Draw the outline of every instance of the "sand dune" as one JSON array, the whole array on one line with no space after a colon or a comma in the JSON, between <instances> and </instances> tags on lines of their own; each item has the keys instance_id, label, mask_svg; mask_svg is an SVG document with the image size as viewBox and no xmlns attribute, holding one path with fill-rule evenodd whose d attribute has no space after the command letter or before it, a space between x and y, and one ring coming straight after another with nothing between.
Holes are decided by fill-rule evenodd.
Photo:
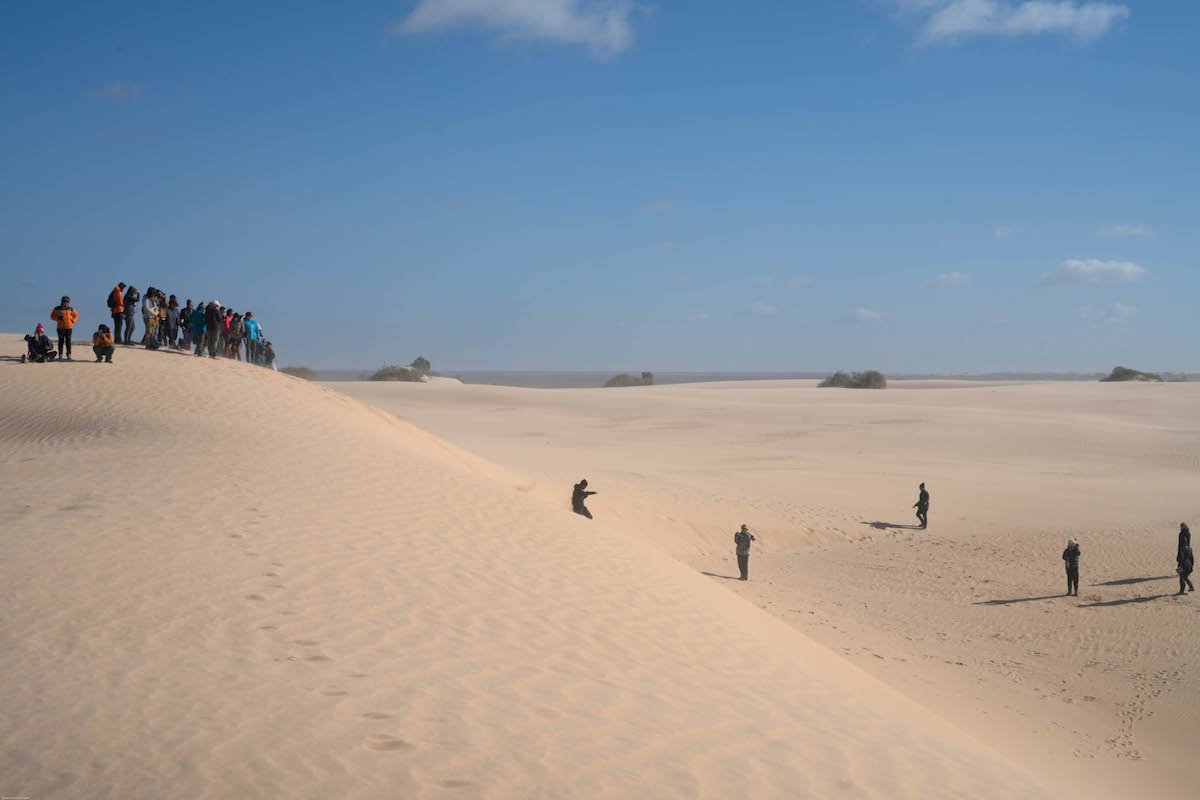
<instances>
[{"instance_id":1,"label":"sand dune","mask_svg":"<svg viewBox=\"0 0 1200 800\"><path fill-rule=\"evenodd\" d=\"M1192 749L1200 738L1200 680L1190 668L1200 655L1197 596L1173 597L1175 536L1179 521L1200 518L1193 488L1200 463L1200 386L1190 384L895 382L884 392L815 389L815 382L780 381L646 387L622 390L533 390L504 387L383 387L370 383L338 387L533 479L547 503L565 506L570 483L585 475L600 494L591 499L597 529L650 543L810 636L1042 777L1073 787L1065 796L1106 796L1155 791L1166 797L1192 796ZM743 521L759 533L748 585L719 578L736 574L729 534ZM1060 554L1069 535L1083 543L1081 597L1067 599ZM928 481L934 497L929 531L911 531L917 482Z\"/></svg>"},{"instance_id":2,"label":"sand dune","mask_svg":"<svg viewBox=\"0 0 1200 800\"><path fill-rule=\"evenodd\" d=\"M0 365L0 477L5 488L0 576L8 596L1 638L0 794L35 797L529 797L1049 797L1047 783L767 612L624 530L585 522L547 499L534 471L496 465L330 389L243 364L121 348L114 364ZM410 388L464 392L471 387L433 384ZM4 336L3 351L20 353L19 338Z\"/></svg>"}]
</instances>

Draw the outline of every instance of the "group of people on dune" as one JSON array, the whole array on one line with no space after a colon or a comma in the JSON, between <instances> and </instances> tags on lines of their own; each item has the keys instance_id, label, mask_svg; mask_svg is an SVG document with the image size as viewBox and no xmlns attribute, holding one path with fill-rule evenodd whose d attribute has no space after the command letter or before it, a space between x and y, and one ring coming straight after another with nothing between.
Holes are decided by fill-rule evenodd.
<instances>
[{"instance_id":1,"label":"group of people on dune","mask_svg":"<svg viewBox=\"0 0 1200 800\"><path fill-rule=\"evenodd\" d=\"M137 288L121 282L108 294L107 302L113 325L100 324L92 338L95 361L111 363L117 345L133 346L137 315L140 311L144 331L137 343L153 350L164 348L190 351L194 346L196 356L223 357L240 360L248 362L277 370L275 350L251 311L243 315L214 301L194 305L190 298L182 308L175 297L151 286L143 296ZM39 322L33 335L26 335L27 352L22 358L23 362L45 363L56 359L72 361L72 334L79 317L68 296L63 296L59 305L51 311L50 317L57 325L57 350Z\"/></svg>"},{"instance_id":2,"label":"group of people on dune","mask_svg":"<svg viewBox=\"0 0 1200 800\"><path fill-rule=\"evenodd\" d=\"M1180 523L1176 561L1180 586L1178 594L1194 591L1194 587L1190 579L1194 566L1194 556L1190 543L1190 531L1186 523ZM1080 547L1076 539L1070 538L1062 555L1066 570L1068 585L1067 596L1078 596ZM741 581L748 581L748 563L751 542L757 540L744 523L733 536ZM587 489L588 481L584 479L573 486L571 503L574 513L593 519L592 515L585 505L586 498L597 493ZM920 529L927 529L930 498L925 483L920 483L918 500L914 505Z\"/></svg>"}]
</instances>

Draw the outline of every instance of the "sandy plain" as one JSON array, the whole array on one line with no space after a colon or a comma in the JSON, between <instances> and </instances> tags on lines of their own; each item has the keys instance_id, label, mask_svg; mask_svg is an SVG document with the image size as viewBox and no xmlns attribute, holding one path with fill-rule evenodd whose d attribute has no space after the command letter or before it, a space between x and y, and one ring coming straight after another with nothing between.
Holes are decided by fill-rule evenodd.
<instances>
[{"instance_id":1,"label":"sandy plain","mask_svg":"<svg viewBox=\"0 0 1200 800\"><path fill-rule=\"evenodd\" d=\"M1177 595L1174 555L1179 521L1196 521L1200 506L1195 487L1200 463L1200 385L1190 384L895 382L883 392L821 389L803 380L602 389L537 390L495 386L336 384L340 389L529 478L546 501L566 509L571 483L589 477L594 529L652 545L867 672L1029 771L1063 788L1064 796L1195 796L1194 765L1200 741L1200 684L1194 668L1200 647L1200 597ZM743 521L757 533L749 583L737 582L731 535ZM1081 596L1067 598L1061 553L1069 536L1081 541ZM915 531L912 506L920 480L932 493L931 528Z\"/></svg>"},{"instance_id":2,"label":"sandy plain","mask_svg":"<svg viewBox=\"0 0 1200 800\"><path fill-rule=\"evenodd\" d=\"M1181 787L1171 742L1196 741L1186 706L1195 606L1172 598L1089 609L1078 605L1161 591L1159 583L1092 588L1108 578L1165 574L1161 526L1149 519L1093 531L1085 539L1085 597L1048 607L1067 621L1052 627L1036 602L956 608L972 591L961 571L941 577L940 568L996 532L970 523L975 506L954 489L971 485L968 463L934 448L920 465L935 492L935 529L920 537L860 524L893 520L912 480L889 445L798 463L803 435L776 441L772 424L816 399L802 430L845 436L869 413L800 386L666 387L643 392L525 392L454 385L338 386L366 399L244 364L121 347L113 363L17 364L21 340L0 335L0 578L7 598L0 633L0 795L43 798L282 797L416 798L709 797L1067 797L1088 776L1137 779L1165 792ZM1049 469L1084 463L1084 475L1051 477L1084 498L1092 479L1147 492L1136 502L1167 501L1172 479L1185 484L1194 437L1166 456L1160 442L1177 437L1193 397L1183 392L1126 396L1129 448L1118 463L1068 454ZM994 582L977 595L984 600L1050 594L1057 552L1026 559L1046 576L1047 588L1017 576L995 544L973 563ZM729 575L731 525L746 520L762 534L748 585L704 574ZM592 523L569 513L563 492L585 470L600 490ZM880 419L943 418L974 431L962 399L935 410L880 408ZM1050 716L1083 733L1081 754L1065 753ZM1001 464L1021 447L1000 433L981 433ZM1030 723L1046 728L1038 754L1011 745ZM1056 431L1045 397L1028 397L1019 407ZM1096 504L1078 508L1077 525L1120 503L1097 492ZM938 659L966 638L976 645L956 666ZM919 402L919 394L892 390L868 403ZM1017 551L1039 533L1032 523L1009 533ZM968 709L995 715L998 732L972 722ZM876 465L858 489L842 487L868 461ZM1150 469L1150 477L1118 480L1117 467ZM903 430L905 423L868 424L867 431ZM904 572L923 567L934 576L925 584ZM1067 693L1050 694L1054 680L1075 681ZM1121 788L1096 779L1094 797ZM1003 499L980 489L980 508ZM996 655L1030 664L986 665ZM990 703L1013 698L1008 716Z\"/></svg>"}]
</instances>

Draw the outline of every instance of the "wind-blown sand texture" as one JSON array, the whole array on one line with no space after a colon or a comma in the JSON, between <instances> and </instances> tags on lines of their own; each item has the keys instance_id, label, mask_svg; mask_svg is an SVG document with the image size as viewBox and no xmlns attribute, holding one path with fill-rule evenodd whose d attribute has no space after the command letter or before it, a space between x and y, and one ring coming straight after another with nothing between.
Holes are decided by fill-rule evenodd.
<instances>
[{"instance_id":1,"label":"wind-blown sand texture","mask_svg":"<svg viewBox=\"0 0 1200 800\"><path fill-rule=\"evenodd\" d=\"M1050 797L1054 788L769 613L617 525L587 523L513 473L329 388L245 364L119 347L113 365L79 362L42 365L15 364L24 343L7 334L0 344L0 479L4 485L0 566L6 604L0 635L0 794L35 798L814 797ZM470 400L469 387L434 383L409 388L462 393L461 412L503 418Z\"/></svg>"},{"instance_id":2,"label":"wind-blown sand texture","mask_svg":"<svg viewBox=\"0 0 1200 800\"><path fill-rule=\"evenodd\" d=\"M886 391L816 389L813 381L774 381L584 390L537 390L489 386L385 386L337 384L339 388L535 481L532 493L566 509L571 484L586 476L595 490L589 534L648 543L708 576L714 588L740 596L895 688L1072 797L1195 796L1196 747L1200 747L1199 594L1174 597L1177 523L1200 520L1195 484L1200 463L1200 384L893 382ZM758 534L747 584L737 581L731 533L744 521ZM1081 593L1068 599L1061 553L1069 536L1082 542ZM924 480L932 491L931 528L913 531L917 484Z\"/></svg>"}]
</instances>

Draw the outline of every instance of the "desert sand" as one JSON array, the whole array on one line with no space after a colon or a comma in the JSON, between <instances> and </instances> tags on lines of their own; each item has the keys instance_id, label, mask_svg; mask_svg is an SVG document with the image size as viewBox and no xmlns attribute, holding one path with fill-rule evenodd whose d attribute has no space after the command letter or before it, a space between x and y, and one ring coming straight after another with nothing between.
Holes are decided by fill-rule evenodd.
<instances>
[{"instance_id":1,"label":"desert sand","mask_svg":"<svg viewBox=\"0 0 1200 800\"><path fill-rule=\"evenodd\" d=\"M1200 386L1193 384L894 382L887 391L817 389L812 381L776 381L579 390L540 390L490 386L336 384L340 389L529 478L548 504L567 509L571 483L587 476L593 490L591 532L649 544L824 646L1032 773L1064 789L1063 796L1195 796L1195 750L1200 743L1198 595L1175 597L1174 559L1178 522L1200 519L1194 485L1200 461ZM737 581L731 533L744 521L757 533L748 584ZM1061 553L1069 536L1081 541L1081 596L1067 598ZM932 495L929 530L912 530L918 482L927 481Z\"/></svg>"},{"instance_id":2,"label":"desert sand","mask_svg":"<svg viewBox=\"0 0 1200 800\"><path fill-rule=\"evenodd\" d=\"M1146 508L1194 468L1194 437L1165 450L1196 395L1187 386L1123 398L1116 461L1084 434L1109 426L1103 401L1081 416L1073 399L1020 393L995 403L1037 423L1039 449L1030 455L1006 435L1021 425L960 396L896 391L848 404L795 385L530 393L447 383L345 387L367 400L250 365L119 347L114 363L16 364L20 337L0 340L0 476L4 484L0 573L7 596L0 642L0 794L35 798L290 797L388 798L743 797L995 798L1069 796L1084 760L1100 775L1143 777L1151 787L1179 787L1171 740L1196 740L1186 708L1171 717L1165 707L1186 697L1195 606L1184 599L1085 609L1093 593L1107 600L1162 591L1167 583L1093 588L1097 580L1166 573L1168 531L1146 519L1084 536L1084 596L1077 601L973 606L967 600L1050 594L1057 586L1054 543L1031 557L1035 519L1055 501L1029 496L1026 528L985 516L1003 505L1003 492L954 497L1010 460L1046 464L1045 482L1084 498L1090 481L1127 491ZM903 419L948 420L918 465L934 491L934 530L920 536L861 526L860 521L892 520L909 495ZM701 573L730 574L729 533L744 518L762 535L748 585ZM563 492L585 472L597 485L593 523L569 513ZM993 582L973 589L955 557L1008 530L1012 554L991 540L975 567ZM1098 489L1096 502L1073 509L1072 525L1121 504ZM1069 738L1048 719L1081 732L1076 754L1052 758ZM976 467L953 444L970 430L981 456ZM1036 749L1010 743L1031 724L1044 731ZM864 445L821 464L837 440ZM958 666L937 658L967 641ZM790 415L796 437L771 439ZM923 562L928 585L904 571ZM995 714L995 731L970 713ZM991 705L1012 696L1010 716ZM1070 526L1045 532L1055 543Z\"/></svg>"}]
</instances>

